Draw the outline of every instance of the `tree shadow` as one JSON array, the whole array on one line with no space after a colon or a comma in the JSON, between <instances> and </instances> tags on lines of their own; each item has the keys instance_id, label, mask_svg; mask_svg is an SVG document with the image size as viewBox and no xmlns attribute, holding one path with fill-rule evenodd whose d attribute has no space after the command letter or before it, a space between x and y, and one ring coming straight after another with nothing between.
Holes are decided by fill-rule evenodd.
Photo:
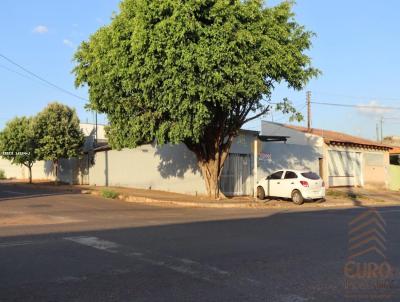
<instances>
[{"instance_id":1,"label":"tree shadow","mask_svg":"<svg viewBox=\"0 0 400 302\"><path fill-rule=\"evenodd\" d=\"M348 220L359 213L359 209L332 209L320 211L286 212L265 213L263 217L231 218L211 216L204 221L163 222L160 218L160 225L124 226L116 224L108 226L101 220L95 229L87 230L73 229L67 231L62 226L42 229L41 234L32 235L33 229L22 235L0 236L3 244L27 242L27 246L11 247L0 260L3 272L2 285L5 289L1 294L11 297L18 294L21 299L41 294L42 300L64 300L65 288L72 289L82 284L87 297L91 295L113 294L114 299L125 300L129 297L139 301L174 300L184 301L194 292L192 285L197 288L196 293L211 294L208 300L229 301L238 300L249 301L281 301L283 296L293 294L293 289L306 279L311 281L305 292L319 301L343 300L340 296L342 290L343 270L348 254ZM142 283L154 284L154 280L165 280L151 290L140 290ZM19 285L29 278L42 281L27 283L22 289ZM52 282L66 276L60 286ZM203 283L200 276L205 276L213 282ZM397 265L400 259L393 254L393 260ZM36 269L45 267L51 264L52 270ZM121 274L117 275L115 270L124 268ZM26 255L36 255L35 261ZM138 278L132 278L132 269ZM114 282L122 283L116 288ZM222 294L221 298L216 299L218 293ZM99 287L99 279L104 286ZM38 243L29 245L29 241ZM177 275L176 268L180 268Z\"/></svg>"},{"instance_id":2,"label":"tree shadow","mask_svg":"<svg viewBox=\"0 0 400 302\"><path fill-rule=\"evenodd\" d=\"M157 145L154 143L151 145L156 148L155 155L160 158L160 162L157 168L160 174L164 178L170 178L172 177L183 178L187 172L194 174L200 173L195 154L191 151L183 144L179 144L173 145L174 144Z\"/></svg>"}]
</instances>

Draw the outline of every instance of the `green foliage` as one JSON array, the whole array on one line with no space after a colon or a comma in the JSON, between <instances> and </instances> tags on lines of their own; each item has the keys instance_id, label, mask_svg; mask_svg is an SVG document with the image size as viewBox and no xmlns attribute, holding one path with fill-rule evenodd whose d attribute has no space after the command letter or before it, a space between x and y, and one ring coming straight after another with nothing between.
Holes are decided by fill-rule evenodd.
<instances>
[{"instance_id":1,"label":"green foliage","mask_svg":"<svg viewBox=\"0 0 400 302\"><path fill-rule=\"evenodd\" d=\"M185 142L191 150L196 151L195 144L206 142L215 129L219 137L237 136L237 131L245 122L263 115L271 109L268 102L275 85L285 81L290 88L300 90L319 71L310 66L310 59L304 52L310 48L313 34L297 23L291 10L292 2L287 1L268 9L261 0L165 0L161 1L147 0L124 0L121 4L119 14L113 18L111 24L100 28L87 42L83 42L75 55L77 65L74 70L77 86L88 84L90 99L88 107L106 114L110 122L107 132L110 144L115 148L130 147L157 139L158 143L170 142L174 143ZM216 139L206 144L215 144ZM298 114L295 119L301 118Z\"/></svg>"},{"instance_id":2,"label":"green foliage","mask_svg":"<svg viewBox=\"0 0 400 302\"><path fill-rule=\"evenodd\" d=\"M112 190L106 189L102 189L101 192L101 196L105 198L108 198L113 199L117 198L119 194L116 192Z\"/></svg>"},{"instance_id":3,"label":"green foliage","mask_svg":"<svg viewBox=\"0 0 400 302\"><path fill-rule=\"evenodd\" d=\"M0 169L0 179L6 179L6 176L4 170Z\"/></svg>"},{"instance_id":4,"label":"green foliage","mask_svg":"<svg viewBox=\"0 0 400 302\"><path fill-rule=\"evenodd\" d=\"M0 156L11 161L14 164L24 165L30 167L38 158L36 150L37 142L34 135L34 124L32 118L22 117L16 117L8 122L2 132L0 132Z\"/></svg>"},{"instance_id":5,"label":"green foliage","mask_svg":"<svg viewBox=\"0 0 400 302\"><path fill-rule=\"evenodd\" d=\"M300 111L299 113L296 109L292 104L287 98L284 98L282 102L277 104L276 105L275 109L276 111L280 111L285 114L289 114L290 116L289 120L291 121L295 121L299 122L303 120L303 116Z\"/></svg>"},{"instance_id":6,"label":"green foliage","mask_svg":"<svg viewBox=\"0 0 400 302\"><path fill-rule=\"evenodd\" d=\"M286 1L274 7L266 7L263 0L122 0L120 7L120 13L114 17L109 25L102 27L85 42L81 44L74 57L77 64L74 69L76 86L88 85L90 98L88 108L106 114L110 124L106 131L111 147L119 149L126 147L132 148L156 140L158 144L171 143L184 143L197 157L210 196L216 197L219 193L218 183L222 168L233 139L244 124L265 114L275 106L270 100L274 87L282 82L296 90L302 89L311 78L318 75L319 71L311 66L311 59L305 53L311 46L312 33L296 22L292 10L293 1ZM277 109L289 114L298 121L301 117L286 99Z\"/></svg>"},{"instance_id":7,"label":"green foliage","mask_svg":"<svg viewBox=\"0 0 400 302\"><path fill-rule=\"evenodd\" d=\"M56 103L51 103L35 117L35 136L37 139L37 153L40 160L50 160L54 162L61 158L68 158L80 156L84 140L84 136L82 131L79 126L79 120L74 109L62 104Z\"/></svg>"}]
</instances>

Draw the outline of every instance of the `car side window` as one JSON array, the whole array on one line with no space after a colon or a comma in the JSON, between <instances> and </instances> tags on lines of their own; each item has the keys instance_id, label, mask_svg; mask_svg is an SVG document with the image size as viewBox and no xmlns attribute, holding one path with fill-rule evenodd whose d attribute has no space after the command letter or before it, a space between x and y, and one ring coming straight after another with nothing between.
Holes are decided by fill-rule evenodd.
<instances>
[{"instance_id":1,"label":"car side window","mask_svg":"<svg viewBox=\"0 0 400 302\"><path fill-rule=\"evenodd\" d=\"M295 172L291 171L286 171L284 179L292 179L297 178L297 174Z\"/></svg>"},{"instance_id":2,"label":"car side window","mask_svg":"<svg viewBox=\"0 0 400 302\"><path fill-rule=\"evenodd\" d=\"M267 178L269 179L281 179L283 172L284 171L280 171L276 172L272 174Z\"/></svg>"}]
</instances>

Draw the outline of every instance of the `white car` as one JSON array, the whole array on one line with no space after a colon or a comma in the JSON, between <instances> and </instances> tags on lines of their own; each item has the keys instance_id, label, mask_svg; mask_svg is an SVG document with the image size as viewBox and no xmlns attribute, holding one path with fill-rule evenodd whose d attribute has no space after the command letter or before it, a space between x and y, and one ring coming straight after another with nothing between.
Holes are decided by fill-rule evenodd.
<instances>
[{"instance_id":1,"label":"white car","mask_svg":"<svg viewBox=\"0 0 400 302\"><path fill-rule=\"evenodd\" d=\"M257 197L263 200L266 196L271 197L290 198L296 204L300 205L306 200L316 200L325 198L325 188L324 181L316 173L308 171L286 170L280 170L273 173L266 178L258 181L257 184Z\"/></svg>"}]
</instances>

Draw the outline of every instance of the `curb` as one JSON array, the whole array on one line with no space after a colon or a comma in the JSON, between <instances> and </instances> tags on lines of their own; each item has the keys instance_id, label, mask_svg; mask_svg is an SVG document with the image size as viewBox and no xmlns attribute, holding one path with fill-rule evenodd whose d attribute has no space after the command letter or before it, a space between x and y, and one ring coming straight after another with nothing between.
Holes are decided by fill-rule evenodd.
<instances>
[{"instance_id":1,"label":"curb","mask_svg":"<svg viewBox=\"0 0 400 302\"><path fill-rule=\"evenodd\" d=\"M237 203L228 202L224 203L219 202L211 203L191 202L171 200L163 200L140 196L119 194L116 199L127 202L145 204L150 204L156 206L167 206L165 205L183 207L208 208L256 208L263 209L282 208L293 209L316 208L322 208L359 207L352 202L336 203L314 203L304 204L301 206L296 206L290 203L286 204L269 204L266 202L259 202ZM370 202L364 202L359 206L365 206L367 207L376 205L383 206L399 206L400 203L392 202ZM97 196L101 196L101 192L96 190L81 190L81 194L89 194Z\"/></svg>"},{"instance_id":2,"label":"curb","mask_svg":"<svg viewBox=\"0 0 400 302\"><path fill-rule=\"evenodd\" d=\"M185 202L173 200L163 200L145 197L140 196L119 194L116 199L123 201L134 203L148 204L152 204L157 206L174 205L172 206L186 207L209 208L241 208L256 207L256 204L248 203L212 203L190 202ZM89 194L97 196L101 196L101 192L96 190L82 190L81 193L84 194Z\"/></svg>"}]
</instances>

